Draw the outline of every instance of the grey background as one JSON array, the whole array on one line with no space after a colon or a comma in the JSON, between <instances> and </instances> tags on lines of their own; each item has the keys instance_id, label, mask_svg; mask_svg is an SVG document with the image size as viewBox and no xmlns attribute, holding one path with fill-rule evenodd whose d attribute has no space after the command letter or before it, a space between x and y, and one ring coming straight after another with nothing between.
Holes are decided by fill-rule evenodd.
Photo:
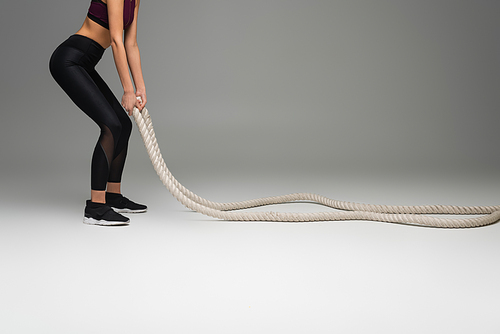
<instances>
[{"instance_id":1,"label":"grey background","mask_svg":"<svg viewBox=\"0 0 500 334\"><path fill-rule=\"evenodd\" d=\"M496 151L496 126L498 122L499 52L497 15L500 5L495 1L181 1L145 2L141 9L139 37L150 110L171 169L181 171L187 168L197 173L202 171L275 173L287 171L301 175L313 172L353 170L438 170L475 172L495 169L498 162ZM9 2L2 14L2 89L4 117L1 130L2 156L2 170L18 170L20 160L25 164L36 162L38 172L60 167L61 162L75 168L76 163L86 163L95 138L95 127L75 108L48 74L47 63L53 48L80 27L88 2L51 1L31 4L29 9L22 4ZM120 86L109 49L98 69L121 98Z\"/></svg>"},{"instance_id":2,"label":"grey background","mask_svg":"<svg viewBox=\"0 0 500 334\"><path fill-rule=\"evenodd\" d=\"M81 26L89 1L5 2L0 13L1 58L0 187L2 273L0 280L0 309L6 316L0 327L12 333L45 332L144 332L332 332L469 332L494 333L500 329L492 309L498 299L498 226L466 231L442 231L377 223L271 224L221 223L183 209L162 187L152 169L136 129L132 138L123 187L132 198L148 202L150 213L133 217L134 226L123 229L100 229L81 225L82 202L88 197L90 156L98 134L97 127L68 99L48 74L48 60L54 48ZM186 187L211 200L230 201L302 191L319 193L336 199L383 204L417 204L498 205L498 142L500 70L500 1L356 0L142 1L139 22L139 40L149 105L161 149L171 171ZM109 49L97 68L120 99L121 89ZM272 210L319 210L299 205Z\"/></svg>"}]
</instances>

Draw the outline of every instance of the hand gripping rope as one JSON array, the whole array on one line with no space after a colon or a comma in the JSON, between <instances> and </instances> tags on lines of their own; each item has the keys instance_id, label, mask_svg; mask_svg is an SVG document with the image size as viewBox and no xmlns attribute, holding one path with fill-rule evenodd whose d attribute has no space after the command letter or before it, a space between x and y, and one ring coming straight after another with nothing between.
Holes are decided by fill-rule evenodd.
<instances>
[{"instance_id":1,"label":"hand gripping rope","mask_svg":"<svg viewBox=\"0 0 500 334\"><path fill-rule=\"evenodd\" d=\"M281 196L261 198L246 201L227 203L213 202L200 197L187 189L178 182L169 171L162 157L155 135L150 115L146 107L141 111L134 107L133 115L154 168L163 183L173 196L186 207L205 215L223 220L238 221L308 222L317 221L329 221L362 220L446 228L465 228L478 227L492 224L500 220L500 205L494 206L453 206L445 205L403 206L377 205L353 203L335 200L311 193L297 193ZM309 213L255 212L233 212L236 210L295 201L308 201L312 203L324 205L342 211ZM427 216L422 214L470 215L484 215L479 217L467 218L443 218Z\"/></svg>"}]
</instances>

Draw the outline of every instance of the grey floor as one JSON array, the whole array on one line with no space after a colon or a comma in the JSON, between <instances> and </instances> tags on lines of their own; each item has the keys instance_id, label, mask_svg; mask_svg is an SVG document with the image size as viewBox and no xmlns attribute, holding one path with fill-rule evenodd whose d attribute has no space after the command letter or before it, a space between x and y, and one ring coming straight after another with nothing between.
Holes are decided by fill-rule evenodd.
<instances>
[{"instance_id":1,"label":"grey floor","mask_svg":"<svg viewBox=\"0 0 500 334\"><path fill-rule=\"evenodd\" d=\"M244 223L219 221L185 209L163 187L150 167L144 167L141 175L130 173L127 191L150 206L149 213L131 216L131 226L107 228L81 224L85 194L78 185L86 182L85 176L76 179L68 174L47 173L21 182L15 178L4 178L3 183L10 192L2 191L0 235L0 315L0 333L372 333L499 333L498 309L500 272L498 268L500 225L464 230L444 230L373 222L279 223ZM264 177L257 175L189 175L186 171L179 180L199 195L217 201L232 201L299 191L315 192L337 199L369 203L394 204L428 204L487 205L498 204L499 181L492 175L473 176L438 173L433 176L410 173L372 175L351 173L309 176L279 175ZM269 210L299 211L326 210L309 204L271 206ZM49 188L55 178L62 182Z\"/></svg>"}]
</instances>

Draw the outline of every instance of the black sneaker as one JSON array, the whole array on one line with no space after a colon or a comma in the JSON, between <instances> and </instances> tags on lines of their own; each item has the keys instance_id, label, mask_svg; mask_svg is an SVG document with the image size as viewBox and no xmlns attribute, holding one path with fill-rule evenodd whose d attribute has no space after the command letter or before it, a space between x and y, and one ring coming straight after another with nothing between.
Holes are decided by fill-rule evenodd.
<instances>
[{"instance_id":1,"label":"black sneaker","mask_svg":"<svg viewBox=\"0 0 500 334\"><path fill-rule=\"evenodd\" d=\"M115 212L109 205L101 203L94 203L87 199L86 206L84 212L84 216L83 223L91 225L113 226L122 225L128 225L130 221L129 219Z\"/></svg>"},{"instance_id":2,"label":"black sneaker","mask_svg":"<svg viewBox=\"0 0 500 334\"><path fill-rule=\"evenodd\" d=\"M145 205L139 204L132 201L120 194L106 192L106 204L110 206L115 212L122 213L142 213L147 211L147 206Z\"/></svg>"}]
</instances>

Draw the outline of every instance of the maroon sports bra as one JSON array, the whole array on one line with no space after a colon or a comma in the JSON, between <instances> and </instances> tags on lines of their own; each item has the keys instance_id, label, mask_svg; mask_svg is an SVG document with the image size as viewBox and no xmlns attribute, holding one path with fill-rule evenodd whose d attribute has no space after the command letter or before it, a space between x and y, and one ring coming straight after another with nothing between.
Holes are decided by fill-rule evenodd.
<instances>
[{"instance_id":1,"label":"maroon sports bra","mask_svg":"<svg viewBox=\"0 0 500 334\"><path fill-rule=\"evenodd\" d=\"M91 0L91 2L87 15L90 19L109 30L109 25L107 8L107 4L100 0ZM129 27L134 20L135 0L124 0L123 23L123 28L125 29Z\"/></svg>"}]
</instances>

